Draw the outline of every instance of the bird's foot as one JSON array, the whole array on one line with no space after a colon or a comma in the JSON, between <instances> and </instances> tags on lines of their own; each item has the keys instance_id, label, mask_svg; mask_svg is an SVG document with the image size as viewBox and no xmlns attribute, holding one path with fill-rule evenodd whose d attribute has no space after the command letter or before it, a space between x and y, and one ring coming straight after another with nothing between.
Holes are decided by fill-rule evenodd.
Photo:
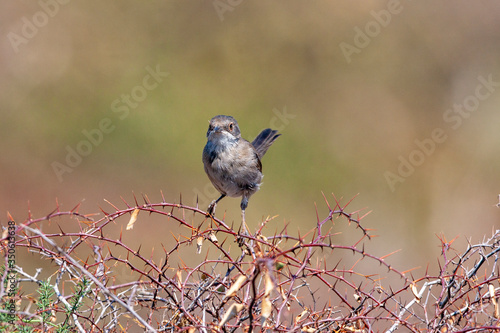
<instances>
[{"instance_id":1,"label":"bird's foot","mask_svg":"<svg viewBox=\"0 0 500 333\"><path fill-rule=\"evenodd\" d=\"M245 238L241 236L243 235L238 234L236 237L236 239L237 243L240 248L244 246L245 244Z\"/></svg>"},{"instance_id":2,"label":"bird's foot","mask_svg":"<svg viewBox=\"0 0 500 333\"><path fill-rule=\"evenodd\" d=\"M215 214L215 209L217 204L216 200L213 200L209 206L208 206L206 214L207 217L212 216L216 215Z\"/></svg>"},{"instance_id":3,"label":"bird's foot","mask_svg":"<svg viewBox=\"0 0 500 333\"><path fill-rule=\"evenodd\" d=\"M245 230L242 231L240 228L236 237L236 241L238 245L243 251L246 255L252 256L252 258L256 259L256 254L254 249L253 248L254 244L254 240L252 239L252 235L251 235Z\"/></svg>"},{"instance_id":4,"label":"bird's foot","mask_svg":"<svg viewBox=\"0 0 500 333\"><path fill-rule=\"evenodd\" d=\"M246 238L251 235L247 232L247 228L245 227L245 223L243 222L240 226L240 227L237 234L236 239L239 246L239 247L243 247L241 246L245 245L245 238Z\"/></svg>"}]
</instances>

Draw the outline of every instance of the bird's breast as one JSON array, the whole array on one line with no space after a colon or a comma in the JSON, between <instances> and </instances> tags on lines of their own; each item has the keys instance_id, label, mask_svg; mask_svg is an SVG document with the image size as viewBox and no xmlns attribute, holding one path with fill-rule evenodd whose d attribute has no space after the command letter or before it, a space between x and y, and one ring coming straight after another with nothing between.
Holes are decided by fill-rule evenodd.
<instances>
[{"instance_id":1,"label":"bird's breast","mask_svg":"<svg viewBox=\"0 0 500 333\"><path fill-rule=\"evenodd\" d=\"M241 141L237 144L231 145L224 145L223 149L218 145L208 142L205 148L203 156L206 171L210 179L214 185L220 192L233 197L242 196L244 192L251 194L258 190L262 180L262 174L260 170L260 162L249 142Z\"/></svg>"}]
</instances>

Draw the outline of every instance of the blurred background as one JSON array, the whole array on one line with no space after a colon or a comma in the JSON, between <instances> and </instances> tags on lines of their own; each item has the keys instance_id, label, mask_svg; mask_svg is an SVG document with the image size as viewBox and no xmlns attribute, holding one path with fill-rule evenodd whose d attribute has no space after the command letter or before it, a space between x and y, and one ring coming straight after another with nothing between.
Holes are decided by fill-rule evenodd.
<instances>
[{"instance_id":1,"label":"blurred background","mask_svg":"<svg viewBox=\"0 0 500 333\"><path fill-rule=\"evenodd\" d=\"M399 269L438 267L441 236L450 241L458 236L452 247L461 250L468 239L476 243L499 227L500 133L500 3L493 1L432 2L428 1L309 2L295 1L254 2L240 1L124 1L116 2L44 0L36 1L5 1L0 4L0 115L0 164L2 179L0 190L0 224L6 226L9 211L19 224L27 218L29 208L34 217L45 216L59 204L66 211L81 203L80 213L114 211L103 199L124 208L121 197L133 204L133 195L147 195L152 202L160 202L162 190L167 201L195 205L197 196L202 209L218 196L204 172L201 157L209 118L219 114L233 115L238 121L244 137L251 140L265 127L273 127L283 134L264 156L264 184L250 202L246 217L251 229L268 216L278 215L265 230L270 235L287 223L289 232L312 230L316 220L315 203L321 218L328 214L322 191L333 207L333 194L344 204L357 195L346 211L372 212L362 221L377 237L367 244L372 254L381 255L400 250L388 260ZM143 243L143 248L173 241L167 221L151 219L136 225L134 233L123 235L133 248ZM216 213L239 225L240 199L223 199ZM332 230L357 234L338 219ZM116 231L125 228L117 222ZM335 241L346 241L341 234Z\"/></svg>"}]
</instances>

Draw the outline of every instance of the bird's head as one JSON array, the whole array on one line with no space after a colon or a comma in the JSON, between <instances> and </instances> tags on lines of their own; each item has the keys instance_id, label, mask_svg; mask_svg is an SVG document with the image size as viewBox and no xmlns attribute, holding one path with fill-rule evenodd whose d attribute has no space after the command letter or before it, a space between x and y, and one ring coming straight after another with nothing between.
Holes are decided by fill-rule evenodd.
<instances>
[{"instance_id":1,"label":"bird's head","mask_svg":"<svg viewBox=\"0 0 500 333\"><path fill-rule=\"evenodd\" d=\"M240 130L237 122L232 116L219 115L214 117L210 120L208 129L207 134L207 139L209 140L226 141L224 140L233 141L239 139L241 136Z\"/></svg>"}]
</instances>

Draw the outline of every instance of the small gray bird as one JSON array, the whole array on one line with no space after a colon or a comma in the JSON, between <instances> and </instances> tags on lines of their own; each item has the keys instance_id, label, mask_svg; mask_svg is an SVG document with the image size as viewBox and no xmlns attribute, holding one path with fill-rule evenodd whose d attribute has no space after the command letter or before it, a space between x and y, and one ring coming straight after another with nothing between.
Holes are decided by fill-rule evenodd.
<instances>
[{"instance_id":1,"label":"small gray bird","mask_svg":"<svg viewBox=\"0 0 500 333\"><path fill-rule=\"evenodd\" d=\"M207 213L214 216L217 203L226 196L235 197L242 197L241 205L242 215L242 227L246 234L245 212L250 196L259 190L263 177L261 159L271 145L281 134L277 134L277 130L265 129L256 137L252 143L242 138L237 121L232 116L219 115L211 118L207 134L207 143L203 152L203 157L204 169L215 188L221 193L220 197L209 205Z\"/></svg>"}]
</instances>

